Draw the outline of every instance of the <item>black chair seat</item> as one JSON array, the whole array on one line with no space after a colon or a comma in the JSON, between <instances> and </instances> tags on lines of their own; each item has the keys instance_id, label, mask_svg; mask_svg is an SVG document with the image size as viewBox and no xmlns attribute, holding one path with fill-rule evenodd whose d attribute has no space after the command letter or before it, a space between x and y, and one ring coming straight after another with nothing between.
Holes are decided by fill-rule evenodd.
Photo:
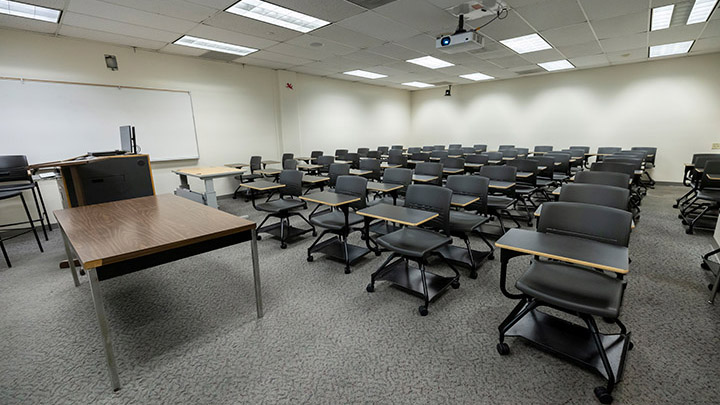
<instances>
[{"instance_id":1,"label":"black chair seat","mask_svg":"<svg viewBox=\"0 0 720 405\"><path fill-rule=\"evenodd\" d=\"M18 196L23 192L19 190L13 190L11 191L0 191L0 200L11 198Z\"/></svg>"},{"instance_id":2,"label":"black chair seat","mask_svg":"<svg viewBox=\"0 0 720 405\"><path fill-rule=\"evenodd\" d=\"M383 203L393 205L393 201L392 197L387 196L382 198L378 199L371 200L367 205L372 206ZM401 206L405 205L404 204L404 200L403 199L398 197L396 205Z\"/></svg>"},{"instance_id":3,"label":"black chair seat","mask_svg":"<svg viewBox=\"0 0 720 405\"><path fill-rule=\"evenodd\" d=\"M235 178L242 181L246 181L258 179L262 178L264 177L260 174L252 173L250 174L245 174L237 176L235 176Z\"/></svg>"},{"instance_id":4,"label":"black chair seat","mask_svg":"<svg viewBox=\"0 0 720 405\"><path fill-rule=\"evenodd\" d=\"M624 289L622 280L616 278L597 271L581 268L566 264L533 260L532 264L516 283L516 288L526 294L546 303L569 310L613 319L618 318Z\"/></svg>"},{"instance_id":5,"label":"black chair seat","mask_svg":"<svg viewBox=\"0 0 720 405\"><path fill-rule=\"evenodd\" d=\"M396 231L378 238L377 243L383 247L399 254L406 256L419 258L444 245L452 243L452 238L439 233L428 230L417 228L403 228Z\"/></svg>"},{"instance_id":6,"label":"black chair seat","mask_svg":"<svg viewBox=\"0 0 720 405\"><path fill-rule=\"evenodd\" d=\"M460 211L450 211L449 215L449 219L451 231L456 232L469 233L471 232L484 223L489 221L488 217L478 215Z\"/></svg>"},{"instance_id":7,"label":"black chair seat","mask_svg":"<svg viewBox=\"0 0 720 405\"><path fill-rule=\"evenodd\" d=\"M697 198L699 199L711 201L720 202L720 190L717 190L706 189L698 191Z\"/></svg>"},{"instance_id":8,"label":"black chair seat","mask_svg":"<svg viewBox=\"0 0 720 405\"><path fill-rule=\"evenodd\" d=\"M570 177L569 176L563 173L554 173L553 176L553 180L560 181L566 180Z\"/></svg>"},{"instance_id":9,"label":"black chair seat","mask_svg":"<svg viewBox=\"0 0 720 405\"><path fill-rule=\"evenodd\" d=\"M345 218L342 211L337 210L331 212L313 217L310 218L310 222L320 227L333 230L341 230L345 225ZM350 212L348 216L348 225L355 225L363 222L364 218L357 214Z\"/></svg>"},{"instance_id":10,"label":"black chair seat","mask_svg":"<svg viewBox=\"0 0 720 405\"><path fill-rule=\"evenodd\" d=\"M504 196L488 196L487 206L491 208L502 209L507 209L515 203L515 200L512 198Z\"/></svg>"},{"instance_id":11,"label":"black chair seat","mask_svg":"<svg viewBox=\"0 0 720 405\"><path fill-rule=\"evenodd\" d=\"M36 186L36 185L35 181L31 183L25 183L9 184L0 186L0 191L4 192L7 191L17 191L30 190Z\"/></svg>"},{"instance_id":12,"label":"black chair seat","mask_svg":"<svg viewBox=\"0 0 720 405\"><path fill-rule=\"evenodd\" d=\"M305 207L303 201L291 199L278 199L256 205L256 209L267 212L275 213L288 210Z\"/></svg>"},{"instance_id":13,"label":"black chair seat","mask_svg":"<svg viewBox=\"0 0 720 405\"><path fill-rule=\"evenodd\" d=\"M515 188L515 192L519 194L529 194L533 193L537 191L537 187L526 185L517 184Z\"/></svg>"},{"instance_id":14,"label":"black chair seat","mask_svg":"<svg viewBox=\"0 0 720 405\"><path fill-rule=\"evenodd\" d=\"M540 187L545 187L550 185L554 183L554 180L545 178L538 178L536 184Z\"/></svg>"}]
</instances>

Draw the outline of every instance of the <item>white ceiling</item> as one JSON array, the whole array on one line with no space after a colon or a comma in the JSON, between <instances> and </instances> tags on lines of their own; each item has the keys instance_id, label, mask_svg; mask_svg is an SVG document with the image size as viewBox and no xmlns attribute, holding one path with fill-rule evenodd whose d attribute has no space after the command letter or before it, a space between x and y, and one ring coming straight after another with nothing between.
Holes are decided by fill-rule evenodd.
<instances>
[{"instance_id":1,"label":"white ceiling","mask_svg":"<svg viewBox=\"0 0 720 405\"><path fill-rule=\"evenodd\" d=\"M461 0L271 0L275 4L326 20L332 24L305 34L222 11L238 0L20 0L27 3L63 10L60 23L53 24L0 14L0 27L19 29L130 46L168 53L215 59L394 87L410 89L400 84L409 81L461 84L472 82L458 75L479 72L501 79L546 73L536 63L566 58L578 68L590 68L648 60L648 46L690 40L696 41L689 54L720 52L720 12L715 11L708 22L689 26L684 25L693 0L506 0L509 10L508 18L493 21L479 31L486 39L485 49L448 55L435 49L435 36L455 31L457 19L443 9L465 2ZM171 44L184 34L261 49L243 58ZM554 49L518 55L497 41L538 32ZM649 33L650 8L675 3L675 13L671 28ZM433 70L405 62L427 54L451 62L457 66ZM382 79L372 80L343 75L343 71L361 69L389 75ZM467 28L476 28L488 22L490 17L465 22Z\"/></svg>"}]
</instances>

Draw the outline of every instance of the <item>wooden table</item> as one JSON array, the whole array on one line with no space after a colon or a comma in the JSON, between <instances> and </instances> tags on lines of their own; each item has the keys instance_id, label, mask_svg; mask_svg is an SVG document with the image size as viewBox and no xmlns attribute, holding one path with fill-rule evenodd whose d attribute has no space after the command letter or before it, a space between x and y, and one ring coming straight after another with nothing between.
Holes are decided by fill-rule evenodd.
<instances>
[{"instance_id":1,"label":"wooden table","mask_svg":"<svg viewBox=\"0 0 720 405\"><path fill-rule=\"evenodd\" d=\"M425 175L419 174L413 174L412 179L412 180L416 182L425 183L433 181L438 179L438 176Z\"/></svg>"},{"instance_id":2,"label":"wooden table","mask_svg":"<svg viewBox=\"0 0 720 405\"><path fill-rule=\"evenodd\" d=\"M323 167L323 165L311 164L298 164L297 167L298 170L312 171L317 170Z\"/></svg>"},{"instance_id":3,"label":"wooden table","mask_svg":"<svg viewBox=\"0 0 720 405\"><path fill-rule=\"evenodd\" d=\"M489 188L497 189L502 190L506 190L511 188L515 186L516 184L515 182L511 182L494 180L490 180L489 183Z\"/></svg>"},{"instance_id":4,"label":"wooden table","mask_svg":"<svg viewBox=\"0 0 720 405\"><path fill-rule=\"evenodd\" d=\"M228 163L230 164L226 164L223 166L234 168L241 169L245 167L249 167L251 165L247 163Z\"/></svg>"},{"instance_id":5,"label":"wooden table","mask_svg":"<svg viewBox=\"0 0 720 405\"><path fill-rule=\"evenodd\" d=\"M257 170L254 172L265 176L274 176L279 175L282 171L283 170L275 169L264 169L260 170Z\"/></svg>"},{"instance_id":6,"label":"wooden table","mask_svg":"<svg viewBox=\"0 0 720 405\"><path fill-rule=\"evenodd\" d=\"M452 206L465 207L480 200L480 197L458 194L452 194L451 204Z\"/></svg>"},{"instance_id":7,"label":"wooden table","mask_svg":"<svg viewBox=\"0 0 720 405\"><path fill-rule=\"evenodd\" d=\"M175 191L176 195L187 198L194 201L199 202L214 208L218 208L217 197L213 182L215 178L234 176L243 174L244 170L223 166L218 166L214 167L196 167L173 170L173 173L180 175L180 185ZM188 181L188 176L197 178L204 181L205 191L201 193L191 191Z\"/></svg>"},{"instance_id":8,"label":"wooden table","mask_svg":"<svg viewBox=\"0 0 720 405\"><path fill-rule=\"evenodd\" d=\"M251 195L251 199L253 207L256 208L255 199L255 192L265 192L269 191L273 192L275 190L285 187L284 184L265 181L254 181L247 183L241 183L240 186L241 187L250 189Z\"/></svg>"},{"instance_id":9,"label":"wooden table","mask_svg":"<svg viewBox=\"0 0 720 405\"><path fill-rule=\"evenodd\" d=\"M459 174L463 172L465 170L461 168L443 168L443 173L452 175L453 174Z\"/></svg>"},{"instance_id":10,"label":"wooden table","mask_svg":"<svg viewBox=\"0 0 720 405\"><path fill-rule=\"evenodd\" d=\"M303 174L302 181L303 184L309 184L308 188L305 193L306 194L310 192L314 187L318 187L322 192L326 183L330 180L328 177Z\"/></svg>"},{"instance_id":11,"label":"wooden table","mask_svg":"<svg viewBox=\"0 0 720 405\"><path fill-rule=\"evenodd\" d=\"M267 165L281 164L282 162L274 160L265 160L261 161L261 163L263 166L264 169Z\"/></svg>"},{"instance_id":12,"label":"wooden table","mask_svg":"<svg viewBox=\"0 0 720 405\"><path fill-rule=\"evenodd\" d=\"M367 190L373 192L384 194L390 194L393 199L393 205L396 205L397 203L398 190L402 189L404 186L399 184L385 183L371 182L367 182Z\"/></svg>"},{"instance_id":13,"label":"wooden table","mask_svg":"<svg viewBox=\"0 0 720 405\"><path fill-rule=\"evenodd\" d=\"M370 170L352 169L350 169L349 174L354 175L360 176L364 176L372 173L372 171Z\"/></svg>"},{"instance_id":14,"label":"wooden table","mask_svg":"<svg viewBox=\"0 0 720 405\"><path fill-rule=\"evenodd\" d=\"M401 168L402 166L403 165L397 164L390 164L386 162L382 162L381 165L381 169L396 168Z\"/></svg>"},{"instance_id":15,"label":"wooden table","mask_svg":"<svg viewBox=\"0 0 720 405\"><path fill-rule=\"evenodd\" d=\"M99 281L108 279L250 240L257 312L258 319L263 315L255 223L247 220L173 195L165 194L53 211L62 232L75 286L80 286L77 270L72 259L74 250L90 281L90 288L101 334L112 386L115 391L121 388Z\"/></svg>"}]
</instances>

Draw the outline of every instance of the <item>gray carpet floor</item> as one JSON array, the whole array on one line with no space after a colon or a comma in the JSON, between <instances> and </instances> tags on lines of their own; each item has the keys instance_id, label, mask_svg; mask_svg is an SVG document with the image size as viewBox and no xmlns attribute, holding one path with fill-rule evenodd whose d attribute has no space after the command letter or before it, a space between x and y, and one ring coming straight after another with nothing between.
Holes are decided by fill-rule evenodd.
<instances>
[{"instance_id":1,"label":"gray carpet floor","mask_svg":"<svg viewBox=\"0 0 720 405\"><path fill-rule=\"evenodd\" d=\"M313 238L308 234L282 251L277 241L267 237L259 242L265 318L256 319L249 244L228 248L102 282L103 291L123 389L114 394L110 386L87 278L76 289L68 271L58 269L57 263L65 257L59 232L54 230L41 255L29 235L6 243L15 267L0 266L0 404L29 403L178 403L201 404L263 403L468 403L517 404L597 403L591 390L604 382L599 375L541 351L517 338L508 338L512 354L502 357L496 352L497 326L516 304L499 293L499 259L486 263L472 281L463 270L460 290L451 290L431 306L428 317L418 316L419 299L380 282L373 294L364 291L371 274L385 257L368 256L353 268L353 274L345 275L341 264L316 255L314 263L305 262L306 250ZM631 238L631 265L622 318L632 333L635 349L629 353L623 381L614 391L615 403L642 404L675 403L716 403L720 397L720 305L707 305L709 275L699 268L699 256L711 249L709 232L686 235L670 204L685 188L660 185L644 199L642 217ZM248 203L229 199L221 200L222 210L261 219ZM528 262L527 257L511 261L511 277L516 279ZM483 248L481 240L472 240L475 248ZM433 271L450 272L439 264ZM599 321L603 330L614 328Z\"/></svg>"}]
</instances>

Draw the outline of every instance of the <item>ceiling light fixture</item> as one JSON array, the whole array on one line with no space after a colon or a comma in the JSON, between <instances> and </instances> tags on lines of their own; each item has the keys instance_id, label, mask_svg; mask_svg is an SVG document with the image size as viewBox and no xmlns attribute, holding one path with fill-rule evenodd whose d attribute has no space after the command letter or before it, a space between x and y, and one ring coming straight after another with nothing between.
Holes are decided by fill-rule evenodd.
<instances>
[{"instance_id":1,"label":"ceiling light fixture","mask_svg":"<svg viewBox=\"0 0 720 405\"><path fill-rule=\"evenodd\" d=\"M231 44L195 37L185 35L173 43L177 45L181 45L191 47L213 51L244 56L257 51L257 49Z\"/></svg>"},{"instance_id":2,"label":"ceiling light fixture","mask_svg":"<svg viewBox=\"0 0 720 405\"><path fill-rule=\"evenodd\" d=\"M0 0L0 14L4 14L32 19L42 21L54 23L58 23L61 14L60 10L53 9L14 1L4 0Z\"/></svg>"},{"instance_id":3,"label":"ceiling light fixture","mask_svg":"<svg viewBox=\"0 0 720 405\"><path fill-rule=\"evenodd\" d=\"M435 69L447 67L454 66L454 64L445 61L431 56L422 57L408 60L405 61L407 62L415 64L426 67L431 69Z\"/></svg>"},{"instance_id":4,"label":"ceiling light fixture","mask_svg":"<svg viewBox=\"0 0 720 405\"><path fill-rule=\"evenodd\" d=\"M423 88L434 87L434 85L426 83L415 81L411 82L402 83L402 85L420 88Z\"/></svg>"},{"instance_id":5,"label":"ceiling light fixture","mask_svg":"<svg viewBox=\"0 0 720 405\"><path fill-rule=\"evenodd\" d=\"M576 67L568 61L564 59L563 60L551 61L550 62L538 63L538 67L539 66L548 71L552 71L572 69Z\"/></svg>"},{"instance_id":6,"label":"ceiling light fixture","mask_svg":"<svg viewBox=\"0 0 720 405\"><path fill-rule=\"evenodd\" d=\"M519 37L502 40L500 42L517 53L520 54L529 53L553 48L541 37L537 33L532 34Z\"/></svg>"},{"instance_id":7,"label":"ceiling light fixture","mask_svg":"<svg viewBox=\"0 0 720 405\"><path fill-rule=\"evenodd\" d=\"M293 30L306 33L329 24L330 22L266 2L259 0L241 0L225 10L227 12L261 21Z\"/></svg>"},{"instance_id":8,"label":"ceiling light fixture","mask_svg":"<svg viewBox=\"0 0 720 405\"><path fill-rule=\"evenodd\" d=\"M478 81L494 79L494 77L480 73L474 73L470 74L461 75L458 77L464 78L469 80Z\"/></svg>"},{"instance_id":9,"label":"ceiling light fixture","mask_svg":"<svg viewBox=\"0 0 720 405\"><path fill-rule=\"evenodd\" d=\"M694 40L686 41L668 44L658 45L650 47L649 54L649 58L666 56L687 53L693 45Z\"/></svg>"},{"instance_id":10,"label":"ceiling light fixture","mask_svg":"<svg viewBox=\"0 0 720 405\"><path fill-rule=\"evenodd\" d=\"M698 23L706 22L714 9L716 5L718 0L696 0L693 6L687 21L687 25Z\"/></svg>"},{"instance_id":11,"label":"ceiling light fixture","mask_svg":"<svg viewBox=\"0 0 720 405\"><path fill-rule=\"evenodd\" d=\"M348 71L343 73L343 74L361 77L371 79L375 79L387 77L387 75L380 74L372 72L361 70L355 70L351 71Z\"/></svg>"},{"instance_id":12,"label":"ceiling light fixture","mask_svg":"<svg viewBox=\"0 0 720 405\"><path fill-rule=\"evenodd\" d=\"M651 27L651 31L661 30L669 27L674 9L675 4L671 4L661 7L657 7L652 9Z\"/></svg>"}]
</instances>

